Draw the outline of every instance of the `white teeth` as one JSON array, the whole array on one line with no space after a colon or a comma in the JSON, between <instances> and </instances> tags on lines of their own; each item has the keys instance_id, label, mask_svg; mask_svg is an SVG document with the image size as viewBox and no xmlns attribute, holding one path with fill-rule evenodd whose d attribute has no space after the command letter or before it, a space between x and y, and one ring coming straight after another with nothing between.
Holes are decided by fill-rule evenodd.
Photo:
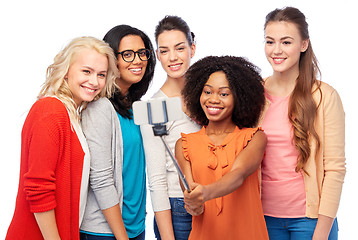
<instances>
[{"instance_id":1,"label":"white teeth","mask_svg":"<svg viewBox=\"0 0 358 240\"><path fill-rule=\"evenodd\" d=\"M209 110L214 111L220 110L221 108L208 107Z\"/></svg>"},{"instance_id":2,"label":"white teeth","mask_svg":"<svg viewBox=\"0 0 358 240\"><path fill-rule=\"evenodd\" d=\"M135 69L130 69L130 71L137 72L141 71L141 69L139 68Z\"/></svg>"}]
</instances>

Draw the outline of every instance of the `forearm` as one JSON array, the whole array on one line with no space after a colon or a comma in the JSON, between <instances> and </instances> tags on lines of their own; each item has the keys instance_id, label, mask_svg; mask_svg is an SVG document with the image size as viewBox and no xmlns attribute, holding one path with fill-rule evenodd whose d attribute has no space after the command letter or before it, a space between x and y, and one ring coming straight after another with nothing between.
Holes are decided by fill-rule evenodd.
<instances>
[{"instance_id":1,"label":"forearm","mask_svg":"<svg viewBox=\"0 0 358 240\"><path fill-rule=\"evenodd\" d=\"M334 219L330 217L322 215L319 215L313 237L312 239L315 240L327 240L333 224Z\"/></svg>"},{"instance_id":2,"label":"forearm","mask_svg":"<svg viewBox=\"0 0 358 240\"><path fill-rule=\"evenodd\" d=\"M204 193L203 197L205 202L209 200L213 199L227 195L231 193L241 186L244 181L246 177L244 173L244 172L239 169L234 169L228 173L222 178L216 182L202 187L206 190L203 191Z\"/></svg>"},{"instance_id":3,"label":"forearm","mask_svg":"<svg viewBox=\"0 0 358 240\"><path fill-rule=\"evenodd\" d=\"M174 235L172 223L171 212L170 208L169 210L167 210L155 212L155 219L160 233L161 239L166 240L175 240Z\"/></svg>"},{"instance_id":4,"label":"forearm","mask_svg":"<svg viewBox=\"0 0 358 240\"><path fill-rule=\"evenodd\" d=\"M116 205L110 208L103 210L102 211L116 239L124 240L129 239L126 231L121 213L121 210L119 204Z\"/></svg>"},{"instance_id":5,"label":"forearm","mask_svg":"<svg viewBox=\"0 0 358 240\"><path fill-rule=\"evenodd\" d=\"M54 210L44 212L34 213L35 218L39 227L43 237L46 240L61 240L58 230L56 222L55 214Z\"/></svg>"}]
</instances>

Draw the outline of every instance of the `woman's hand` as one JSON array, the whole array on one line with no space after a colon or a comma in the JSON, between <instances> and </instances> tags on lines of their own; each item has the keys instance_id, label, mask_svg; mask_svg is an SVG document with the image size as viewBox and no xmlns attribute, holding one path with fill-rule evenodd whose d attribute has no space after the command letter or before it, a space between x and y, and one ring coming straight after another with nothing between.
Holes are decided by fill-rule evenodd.
<instances>
[{"instance_id":1,"label":"woman's hand","mask_svg":"<svg viewBox=\"0 0 358 240\"><path fill-rule=\"evenodd\" d=\"M204 186L194 182L189 185L192 190L189 194L185 189L184 193L184 197L185 207L188 213L194 216L198 216L204 212L204 204L207 198L205 185Z\"/></svg>"}]
</instances>

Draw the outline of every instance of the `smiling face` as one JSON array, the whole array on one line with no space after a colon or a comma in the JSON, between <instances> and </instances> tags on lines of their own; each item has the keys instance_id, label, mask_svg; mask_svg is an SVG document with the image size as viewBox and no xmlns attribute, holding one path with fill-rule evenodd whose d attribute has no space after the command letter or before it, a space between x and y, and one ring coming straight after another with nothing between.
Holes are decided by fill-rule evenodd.
<instances>
[{"instance_id":1,"label":"smiling face","mask_svg":"<svg viewBox=\"0 0 358 240\"><path fill-rule=\"evenodd\" d=\"M130 86L141 81L145 73L147 65L147 61L143 61L139 58L136 52L133 62L125 62L120 54L118 54L118 67L120 74L120 79L117 80L117 84L118 84L121 90L122 94L126 94ZM131 50L136 51L140 50L145 49L145 45L141 37L136 35L127 35L121 39L118 50L119 53L126 50Z\"/></svg>"},{"instance_id":2,"label":"smiling face","mask_svg":"<svg viewBox=\"0 0 358 240\"><path fill-rule=\"evenodd\" d=\"M305 52L307 49L309 40L303 40L300 35L297 26L293 23L286 22L282 21L276 21L268 23L265 29L265 52L266 56L274 71L282 73L293 72L298 74L299 70L299 63L301 52Z\"/></svg>"},{"instance_id":3,"label":"smiling face","mask_svg":"<svg viewBox=\"0 0 358 240\"><path fill-rule=\"evenodd\" d=\"M106 56L99 53L95 50L86 48L76 54L73 58L72 62L66 75L65 74L65 79L67 82L76 104L78 107L83 101L89 102L93 100L95 96L99 94L105 85L107 72L108 68L108 60Z\"/></svg>"},{"instance_id":4,"label":"smiling face","mask_svg":"<svg viewBox=\"0 0 358 240\"><path fill-rule=\"evenodd\" d=\"M183 76L190 66L190 62L195 53L195 44L190 45L184 33L178 30L163 31L158 37L158 45L157 56L168 76L175 79L183 77Z\"/></svg>"},{"instance_id":5,"label":"smiling face","mask_svg":"<svg viewBox=\"0 0 358 240\"><path fill-rule=\"evenodd\" d=\"M215 72L211 74L208 80L204 86L202 93L200 97L200 103L203 110L205 114L209 121L214 122L232 122L232 114L234 107L234 100L233 95L230 88L229 83L224 72L220 71L219 72Z\"/></svg>"}]
</instances>

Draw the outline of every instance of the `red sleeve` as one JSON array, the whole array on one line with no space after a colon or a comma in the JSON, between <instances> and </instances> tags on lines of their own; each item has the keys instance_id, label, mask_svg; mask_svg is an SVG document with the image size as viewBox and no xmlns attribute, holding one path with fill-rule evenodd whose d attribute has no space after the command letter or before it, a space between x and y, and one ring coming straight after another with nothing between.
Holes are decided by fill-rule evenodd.
<instances>
[{"instance_id":1,"label":"red sleeve","mask_svg":"<svg viewBox=\"0 0 358 240\"><path fill-rule=\"evenodd\" d=\"M61 142L62 137L61 136L62 129L61 127L66 121L67 116L63 114L62 108L59 112L43 116L39 114L40 119L36 119L36 116L32 118L24 128L30 128L25 136L28 152L27 163L28 165L27 170L24 174L24 189L28 203L32 212L43 212L56 208L55 188L56 190L56 167L61 156L60 155L60 150L61 146L65 146Z\"/></svg>"}]
</instances>

